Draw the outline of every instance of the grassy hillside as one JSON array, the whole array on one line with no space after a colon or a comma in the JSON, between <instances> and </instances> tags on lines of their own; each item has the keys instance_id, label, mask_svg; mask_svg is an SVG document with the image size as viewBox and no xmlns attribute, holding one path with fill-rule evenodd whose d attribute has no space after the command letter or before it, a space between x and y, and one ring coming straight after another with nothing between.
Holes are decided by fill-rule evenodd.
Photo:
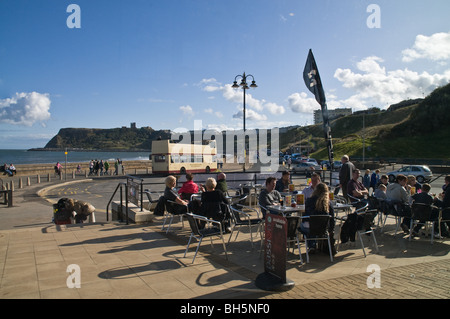
<instances>
[{"instance_id":1,"label":"grassy hillside","mask_svg":"<svg viewBox=\"0 0 450 319\"><path fill-rule=\"evenodd\" d=\"M450 129L447 125L450 121L450 84L436 90L418 104L405 107L392 111L385 111L364 115L365 128L363 132L363 114L353 115L335 120L331 122L334 151L334 157L339 158L345 154L355 157L363 157L363 133L365 137L365 157L382 158L396 157L405 158L425 158L450 159L450 149L447 145L450 138ZM285 149L292 145L299 144L311 146L314 150L311 156L320 159L327 159L327 153L322 125L311 126L292 129L280 140L281 149Z\"/></svg>"}]
</instances>

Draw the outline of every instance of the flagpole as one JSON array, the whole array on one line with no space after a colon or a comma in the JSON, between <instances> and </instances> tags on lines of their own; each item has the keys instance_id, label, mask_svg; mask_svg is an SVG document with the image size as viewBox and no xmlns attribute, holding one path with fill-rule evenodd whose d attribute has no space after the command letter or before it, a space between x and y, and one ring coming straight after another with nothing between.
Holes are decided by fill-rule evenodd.
<instances>
[{"instance_id":1,"label":"flagpole","mask_svg":"<svg viewBox=\"0 0 450 319\"><path fill-rule=\"evenodd\" d=\"M334 167L333 153L331 133L331 129L329 123L329 119L328 112L324 90L322 84L316 62L313 54L310 48L308 55L303 74L305 84L308 88L315 96L316 100L321 107L323 119L323 126L325 135L325 139L327 144L328 154L331 169L330 170L330 186L332 183L332 171Z\"/></svg>"}]
</instances>

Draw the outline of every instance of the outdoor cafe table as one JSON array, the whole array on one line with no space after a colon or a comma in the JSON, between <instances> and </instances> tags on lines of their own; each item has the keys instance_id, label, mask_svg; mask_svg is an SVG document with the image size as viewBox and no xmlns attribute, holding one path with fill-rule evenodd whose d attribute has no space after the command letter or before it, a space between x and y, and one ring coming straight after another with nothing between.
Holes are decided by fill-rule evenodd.
<instances>
[{"instance_id":1,"label":"outdoor cafe table","mask_svg":"<svg viewBox=\"0 0 450 319\"><path fill-rule=\"evenodd\" d=\"M290 215L293 213L303 213L305 210L305 205L296 205L296 207L287 206L275 205L269 205L265 208L270 211L275 212L278 214L283 215L283 216Z\"/></svg>"},{"instance_id":2,"label":"outdoor cafe table","mask_svg":"<svg viewBox=\"0 0 450 319\"><path fill-rule=\"evenodd\" d=\"M284 216L289 215L296 212L297 213L301 213L305 212L305 205L298 205L297 203L296 207L287 206L275 205L268 205L267 208L270 212L271 211L275 212ZM337 211L343 211L348 212L353 206L350 204L349 204L336 203L332 204L334 210Z\"/></svg>"}]
</instances>

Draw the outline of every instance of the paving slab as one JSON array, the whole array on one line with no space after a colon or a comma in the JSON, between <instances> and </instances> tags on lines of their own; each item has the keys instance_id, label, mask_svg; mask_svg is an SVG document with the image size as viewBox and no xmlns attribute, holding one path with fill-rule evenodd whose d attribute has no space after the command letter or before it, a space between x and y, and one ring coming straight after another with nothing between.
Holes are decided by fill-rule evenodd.
<instances>
[{"instance_id":1,"label":"paving slab","mask_svg":"<svg viewBox=\"0 0 450 319\"><path fill-rule=\"evenodd\" d=\"M254 246L250 241L250 233L243 228L237 240L232 239L227 246L228 256L227 260L220 240L214 240L212 247L208 239L203 242L194 263L192 261L196 245L195 241L184 258L184 254L190 231L186 223L175 222L168 234L161 230L163 218L156 216L151 224L137 225L114 222L103 222L72 225L55 225L41 217L51 215L51 204L47 201L28 198L19 194L17 206L10 208L0 208L0 217L8 215L8 223L12 223L11 214L17 214L22 224L18 226L2 227L0 231L0 299L28 298L33 299L170 299L177 300L192 299L218 299L222 300L245 299L378 299L448 299L450 295L450 239L438 239L431 246L429 238L416 238L410 242L403 234L394 235L394 226L389 220L384 233L376 230L379 252L375 252L369 238L364 238L368 257L364 257L360 244L341 246L332 263L327 254L318 252L310 257L310 264L300 264L297 249L287 254L287 277L295 283L294 289L284 292L263 291L255 286L255 278L264 270L259 238L254 236ZM68 281L72 274L67 268L71 265L79 265L81 288L69 288ZM371 265L379 265L381 284L378 288L368 288L368 281L373 273L369 270ZM304 262L306 258L303 244L302 251Z\"/></svg>"}]
</instances>

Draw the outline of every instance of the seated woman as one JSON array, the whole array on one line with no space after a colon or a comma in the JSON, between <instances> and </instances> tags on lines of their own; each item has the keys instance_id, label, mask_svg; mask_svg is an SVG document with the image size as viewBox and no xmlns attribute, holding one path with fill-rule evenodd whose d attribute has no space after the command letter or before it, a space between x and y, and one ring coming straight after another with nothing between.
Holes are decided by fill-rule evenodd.
<instances>
[{"instance_id":1,"label":"seated woman","mask_svg":"<svg viewBox=\"0 0 450 319\"><path fill-rule=\"evenodd\" d=\"M170 175L166 178L165 182L166 186L164 193L164 197L166 200L170 200L180 205L173 205L173 211L170 211L170 213L175 214L182 214L187 213L187 209L188 201L186 201L180 198L174 189L174 188L176 184L176 179L175 177Z\"/></svg>"},{"instance_id":2,"label":"seated woman","mask_svg":"<svg viewBox=\"0 0 450 319\"><path fill-rule=\"evenodd\" d=\"M334 218L334 211L332 206L329 200L329 191L327 185L323 183L319 183L315 188L313 193L310 198L306 199L305 208L305 212L302 217L306 217L314 215L330 215L331 217L330 222L328 226L328 230L333 243L333 232L335 223ZM307 218L302 221L300 226L300 230L303 234L308 235L310 230L309 219ZM315 249L315 241L308 241L309 249Z\"/></svg>"},{"instance_id":3,"label":"seated woman","mask_svg":"<svg viewBox=\"0 0 450 319\"><path fill-rule=\"evenodd\" d=\"M183 200L187 200L189 201L192 194L194 194L198 193L199 189L198 185L197 184L193 182L193 176L191 173L187 173L186 176L186 181L183 185L178 191L178 193L181 197Z\"/></svg>"},{"instance_id":4,"label":"seated woman","mask_svg":"<svg viewBox=\"0 0 450 319\"><path fill-rule=\"evenodd\" d=\"M198 214L212 219L221 222L225 226L224 230L227 231L227 227L229 226L229 215L228 208L229 200L225 197L224 193L220 191L215 189L217 183L214 178L208 178L205 184L206 191L202 193L201 200L201 204Z\"/></svg>"}]
</instances>

